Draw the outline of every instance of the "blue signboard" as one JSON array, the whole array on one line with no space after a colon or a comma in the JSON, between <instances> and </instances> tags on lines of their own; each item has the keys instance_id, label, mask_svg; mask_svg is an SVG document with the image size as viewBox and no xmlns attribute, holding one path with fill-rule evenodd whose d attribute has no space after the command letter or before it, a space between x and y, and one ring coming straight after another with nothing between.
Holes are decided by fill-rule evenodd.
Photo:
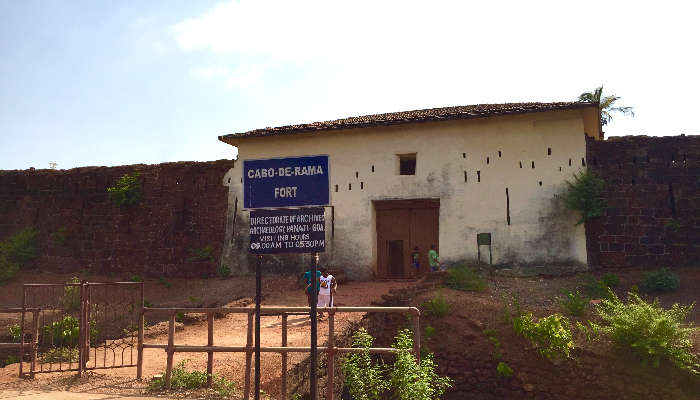
<instances>
[{"instance_id":1,"label":"blue signboard","mask_svg":"<svg viewBox=\"0 0 700 400\"><path fill-rule=\"evenodd\" d=\"M324 155L310 156L286 158L251 160L243 160L243 166L244 208L250 209L259 208L273 208L330 205L328 156Z\"/></svg>"},{"instance_id":2,"label":"blue signboard","mask_svg":"<svg viewBox=\"0 0 700 400\"><path fill-rule=\"evenodd\" d=\"M325 222L324 207L307 207L303 208L272 209L268 210L250 210L250 245L249 252L256 255L265 254L296 253L308 253L323 252L325 248Z\"/></svg>"}]
</instances>

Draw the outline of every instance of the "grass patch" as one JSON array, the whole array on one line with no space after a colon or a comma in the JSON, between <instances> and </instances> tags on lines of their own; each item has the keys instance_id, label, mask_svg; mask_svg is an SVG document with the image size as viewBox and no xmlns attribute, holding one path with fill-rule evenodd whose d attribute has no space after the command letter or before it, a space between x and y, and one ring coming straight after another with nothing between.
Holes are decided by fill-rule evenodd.
<instances>
[{"instance_id":1,"label":"grass patch","mask_svg":"<svg viewBox=\"0 0 700 400\"><path fill-rule=\"evenodd\" d=\"M674 273L665 268L660 270L645 272L639 286L642 291L653 293L654 292L669 292L677 290L680 286L680 278Z\"/></svg>"},{"instance_id":2,"label":"grass patch","mask_svg":"<svg viewBox=\"0 0 700 400\"><path fill-rule=\"evenodd\" d=\"M449 314L450 308L449 304L447 302L442 296L438 295L438 296L430 300L423 303L421 307L426 315L430 316L434 316L440 318L447 316Z\"/></svg>"},{"instance_id":3,"label":"grass patch","mask_svg":"<svg viewBox=\"0 0 700 400\"><path fill-rule=\"evenodd\" d=\"M690 335L699 328L685 322L694 305L680 305L676 303L669 309L665 309L659 305L658 298L650 303L644 300L634 293L628 293L628 303L623 302L611 291L609 297L596 306L596 312L602 320L601 324L590 322L592 330L596 333L608 336L616 346L638 355L644 363L650 363L657 368L662 359L667 359L679 368L695 375L700 375L700 357L693 353L693 346Z\"/></svg>"},{"instance_id":4,"label":"grass patch","mask_svg":"<svg viewBox=\"0 0 700 400\"><path fill-rule=\"evenodd\" d=\"M208 374L201 371L190 371L186 370L186 365L190 360L183 360L173 368L171 378L171 386L173 390L193 390L206 387ZM212 377L212 388L219 396L226 397L231 397L237 395L238 390L234 382L228 380L222 376L214 374ZM165 390L165 372L154 376L149 383L149 389L152 391L160 391Z\"/></svg>"},{"instance_id":5,"label":"grass patch","mask_svg":"<svg viewBox=\"0 0 700 400\"><path fill-rule=\"evenodd\" d=\"M589 299L581 294L578 290L575 292L564 292L564 298L559 301L561 305L570 315L575 316L583 316L585 312L585 309L589 301Z\"/></svg>"},{"instance_id":6,"label":"grass patch","mask_svg":"<svg viewBox=\"0 0 700 400\"><path fill-rule=\"evenodd\" d=\"M39 359L44 363L60 363L79 362L79 352L77 347L53 347L45 352L40 354Z\"/></svg>"},{"instance_id":7,"label":"grass patch","mask_svg":"<svg viewBox=\"0 0 700 400\"><path fill-rule=\"evenodd\" d=\"M463 291L482 291L487 287L487 283L479 272L472 268L462 265L460 265L449 269L444 284L445 287Z\"/></svg>"}]
</instances>

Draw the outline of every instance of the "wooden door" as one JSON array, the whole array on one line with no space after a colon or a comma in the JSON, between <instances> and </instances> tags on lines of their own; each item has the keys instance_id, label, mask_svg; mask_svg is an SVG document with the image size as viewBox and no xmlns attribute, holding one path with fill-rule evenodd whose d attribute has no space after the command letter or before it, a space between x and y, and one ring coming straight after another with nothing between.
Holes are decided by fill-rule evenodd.
<instances>
[{"instance_id":1,"label":"wooden door","mask_svg":"<svg viewBox=\"0 0 700 400\"><path fill-rule=\"evenodd\" d=\"M439 228L439 200L402 200L380 201L374 202L376 213L377 235L377 276L385 278L407 278L422 275L429 271L427 253L431 245L438 246ZM412 264L411 254L415 247L419 247L420 259L420 270L416 271Z\"/></svg>"}]
</instances>

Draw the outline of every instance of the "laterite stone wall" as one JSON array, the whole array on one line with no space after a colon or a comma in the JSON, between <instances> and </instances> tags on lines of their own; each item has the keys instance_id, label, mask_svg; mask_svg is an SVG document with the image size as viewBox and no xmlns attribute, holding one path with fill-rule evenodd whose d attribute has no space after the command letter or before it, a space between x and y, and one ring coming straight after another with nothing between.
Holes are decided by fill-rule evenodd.
<instances>
[{"instance_id":1,"label":"laterite stone wall","mask_svg":"<svg viewBox=\"0 0 700 400\"><path fill-rule=\"evenodd\" d=\"M587 159L592 170L607 182L605 195L608 205L605 215L586 224L588 260L590 266L613 267L646 266L651 267L668 267L700 264L700 136L680 136L670 137L627 136L611 138L605 141L587 140Z\"/></svg>"},{"instance_id":2,"label":"laterite stone wall","mask_svg":"<svg viewBox=\"0 0 700 400\"><path fill-rule=\"evenodd\" d=\"M159 275L200 276L215 274L221 254L225 231L228 187L223 185L223 176L233 165L232 159L208 162L187 162L109 167L86 167L67 170L22 170L0 171L0 240L25 227L33 225L39 232L40 258L34 263L36 267L56 271L77 271L85 269L100 273ZM143 198L140 204L132 208L117 207L110 201L106 189L114 184L117 179L127 173L138 173L143 190ZM210 260L196 261L191 258L191 251L210 246L212 256ZM60 231L66 232L66 239L60 244L53 234Z\"/></svg>"}]
</instances>

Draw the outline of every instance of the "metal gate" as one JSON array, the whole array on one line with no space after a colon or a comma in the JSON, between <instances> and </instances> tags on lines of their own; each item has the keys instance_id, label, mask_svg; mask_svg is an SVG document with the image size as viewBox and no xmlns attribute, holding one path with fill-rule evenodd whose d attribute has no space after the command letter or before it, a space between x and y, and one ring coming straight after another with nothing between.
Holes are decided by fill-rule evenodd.
<instances>
[{"instance_id":1,"label":"metal gate","mask_svg":"<svg viewBox=\"0 0 700 400\"><path fill-rule=\"evenodd\" d=\"M29 359L29 374L63 371L76 371L81 375L85 370L136 366L138 350L138 338L140 315L143 303L143 282L90 283L84 281L64 284L25 284L23 288L20 353L20 376L25 376L24 363Z\"/></svg>"}]
</instances>

